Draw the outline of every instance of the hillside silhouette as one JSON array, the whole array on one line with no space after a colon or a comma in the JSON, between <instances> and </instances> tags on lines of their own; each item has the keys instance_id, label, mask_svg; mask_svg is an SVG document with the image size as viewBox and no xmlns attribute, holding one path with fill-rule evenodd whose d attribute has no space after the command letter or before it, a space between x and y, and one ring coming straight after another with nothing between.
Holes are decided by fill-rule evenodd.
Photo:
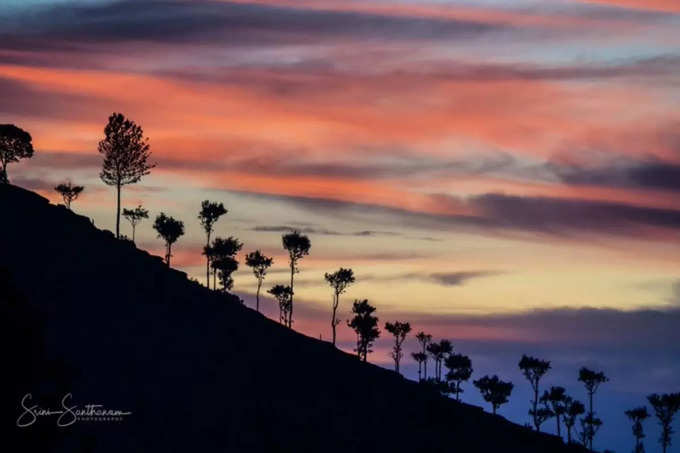
<instances>
[{"instance_id":1,"label":"hillside silhouette","mask_svg":"<svg viewBox=\"0 0 680 453\"><path fill-rule=\"evenodd\" d=\"M327 343L302 335L244 306L236 296L211 291L165 264L162 259L137 249L132 242L117 240L111 232L98 230L89 219L48 201L37 194L7 184L0 186L0 207L5 214L0 224L0 288L2 344L9 350L9 365L2 377L13 394L8 405L17 409L2 418L3 430L15 427L2 437L30 451L87 452L353 452L579 452L583 448L565 445L557 437L532 431L470 405L448 399L389 370L365 363ZM58 406L63 394L72 392L74 405L98 404L132 413L118 421L77 422L70 427L55 428L55 417L40 418L32 427L15 428L22 396L29 392L44 407Z\"/></svg>"}]
</instances>

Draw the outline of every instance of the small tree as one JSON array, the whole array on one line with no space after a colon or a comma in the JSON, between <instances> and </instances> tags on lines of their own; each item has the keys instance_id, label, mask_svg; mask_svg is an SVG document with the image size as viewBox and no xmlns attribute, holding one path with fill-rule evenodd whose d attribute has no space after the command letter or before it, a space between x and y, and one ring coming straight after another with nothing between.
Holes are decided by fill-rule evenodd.
<instances>
[{"instance_id":1,"label":"small tree","mask_svg":"<svg viewBox=\"0 0 680 453\"><path fill-rule=\"evenodd\" d=\"M369 301L365 299L361 301L355 300L353 304L352 312L355 316L351 320L347 322L348 326L356 332L357 338L357 346L355 350L360 360L366 362L368 353L373 352L370 348L375 340L379 337L380 332L378 328L378 318L372 314L377 310L367 302Z\"/></svg>"},{"instance_id":2,"label":"small tree","mask_svg":"<svg viewBox=\"0 0 680 453\"><path fill-rule=\"evenodd\" d=\"M210 241L214 226L220 217L228 212L222 203L211 202L207 200L204 200L201 205L201 210L199 213L198 218L206 234L206 246L210 246ZM210 257L207 255L206 266L206 286L210 288Z\"/></svg>"},{"instance_id":3,"label":"small tree","mask_svg":"<svg viewBox=\"0 0 680 453\"><path fill-rule=\"evenodd\" d=\"M166 262L169 268L172 254L171 251L172 244L176 242L178 238L184 235L184 226L183 222L177 220L161 212L156 218L153 227L158 233L158 237L164 239L166 246Z\"/></svg>"},{"instance_id":4,"label":"small tree","mask_svg":"<svg viewBox=\"0 0 680 453\"><path fill-rule=\"evenodd\" d=\"M233 282L231 275L238 267L238 263L235 258L236 254L240 251L243 245L238 239L231 236L225 239L218 237L214 239L212 244L204 247L203 254L209 257L211 263L211 267L213 271L213 281L214 279L213 289L216 289L216 277L219 277L223 292L232 288Z\"/></svg>"},{"instance_id":5,"label":"small tree","mask_svg":"<svg viewBox=\"0 0 680 453\"><path fill-rule=\"evenodd\" d=\"M140 204L134 209L123 209L123 217L131 224L132 230L132 241L134 242L135 240L136 226L143 220L148 218L148 210L144 209Z\"/></svg>"},{"instance_id":6,"label":"small tree","mask_svg":"<svg viewBox=\"0 0 680 453\"><path fill-rule=\"evenodd\" d=\"M673 433L672 426L672 422L675 415L680 409L680 393L673 393L671 394L662 394L664 395L653 394L648 396L648 400L652 407L662 429L662 433L660 439L659 439L662 446L663 453L666 453L668 447L671 446L671 437Z\"/></svg>"},{"instance_id":7,"label":"small tree","mask_svg":"<svg viewBox=\"0 0 680 453\"><path fill-rule=\"evenodd\" d=\"M148 162L151 154L148 139L144 137L142 128L133 121L126 118L121 113L112 113L104 130L105 138L99 142L98 151L102 154L104 159L100 177L105 184L115 186L117 195L116 228L116 238L120 237L121 191L122 186L139 182L143 176L148 175L155 165Z\"/></svg>"},{"instance_id":8,"label":"small tree","mask_svg":"<svg viewBox=\"0 0 680 453\"><path fill-rule=\"evenodd\" d=\"M589 406L588 415L585 419L587 423L594 423L599 420L599 425L595 426L590 426L586 433L588 436L587 448L593 449L593 440L596 433L602 423L601 419L596 418L593 406L593 399L594 395L602 383L606 383L609 379L605 376L603 372L596 372L584 367L579 370L579 376L578 380L584 384L589 398Z\"/></svg>"},{"instance_id":9,"label":"small tree","mask_svg":"<svg viewBox=\"0 0 680 453\"><path fill-rule=\"evenodd\" d=\"M259 298L261 287L268 269L273 263L273 258L263 255L259 249L246 255L245 259L246 265L252 268L253 273L257 280L256 303L256 309L259 313Z\"/></svg>"},{"instance_id":10,"label":"small tree","mask_svg":"<svg viewBox=\"0 0 680 453\"><path fill-rule=\"evenodd\" d=\"M270 289L268 293L275 297L277 301L279 306L280 316L280 323L290 327L288 324L289 318L288 313L290 309L290 304L292 293L292 291L289 286L276 285Z\"/></svg>"},{"instance_id":11,"label":"small tree","mask_svg":"<svg viewBox=\"0 0 680 453\"><path fill-rule=\"evenodd\" d=\"M569 396L565 396L564 406L565 408L563 415L563 421L565 425L567 432L567 442L570 443L572 442L572 435L573 429L579 416L585 413L585 406L579 401L574 399Z\"/></svg>"},{"instance_id":12,"label":"small tree","mask_svg":"<svg viewBox=\"0 0 680 453\"><path fill-rule=\"evenodd\" d=\"M549 362L532 357L523 355L518 365L526 378L529 381L532 388L534 397L531 403L532 406L528 413L532 416L535 429L540 432L540 419L538 411L539 395L539 386L540 380L547 372L551 367Z\"/></svg>"},{"instance_id":13,"label":"small tree","mask_svg":"<svg viewBox=\"0 0 680 453\"><path fill-rule=\"evenodd\" d=\"M421 331L416 336L416 338L419 343L421 347L421 351L423 359L423 379L427 380L428 376L427 369L428 356L427 353L428 347L432 340L432 336Z\"/></svg>"},{"instance_id":14,"label":"small tree","mask_svg":"<svg viewBox=\"0 0 680 453\"><path fill-rule=\"evenodd\" d=\"M30 134L17 126L10 124L0 124L0 184L5 184L9 182L7 174L7 167L10 163L17 162L21 159L32 157L34 152L32 144L32 138Z\"/></svg>"},{"instance_id":15,"label":"small tree","mask_svg":"<svg viewBox=\"0 0 680 453\"><path fill-rule=\"evenodd\" d=\"M502 405L508 402L508 399L514 387L514 385L510 382L501 381L496 374L493 377L485 376L478 380L473 381L473 383L479 390L483 398L492 405L492 411L494 415L497 413L497 409Z\"/></svg>"},{"instance_id":16,"label":"small tree","mask_svg":"<svg viewBox=\"0 0 680 453\"><path fill-rule=\"evenodd\" d=\"M642 422L643 423L649 416L646 406L642 406L637 408L625 411L626 416L630 419L633 424L632 426L632 430L635 440L635 444L634 453L644 453L644 448L642 440L645 436Z\"/></svg>"},{"instance_id":17,"label":"small tree","mask_svg":"<svg viewBox=\"0 0 680 453\"><path fill-rule=\"evenodd\" d=\"M460 393L464 393L460 384L469 380L473 372L470 357L460 354L451 354L445 359L444 364L448 370L446 376L446 380L451 383L451 392L456 395L456 400L460 402Z\"/></svg>"},{"instance_id":18,"label":"small tree","mask_svg":"<svg viewBox=\"0 0 680 453\"><path fill-rule=\"evenodd\" d=\"M395 337L395 343L391 355L395 363L395 370L399 375L400 371L400 361L403 356L402 347L406 337L411 330L410 322L397 322L393 323L387 322L385 325L385 329Z\"/></svg>"},{"instance_id":19,"label":"small tree","mask_svg":"<svg viewBox=\"0 0 680 453\"><path fill-rule=\"evenodd\" d=\"M586 416L580 419L581 430L579 436L581 442L583 446L590 449L588 446L601 427L603 423L601 419L597 417L590 413L589 412Z\"/></svg>"},{"instance_id":20,"label":"small tree","mask_svg":"<svg viewBox=\"0 0 680 453\"><path fill-rule=\"evenodd\" d=\"M311 247L311 243L308 237L297 231L294 231L290 233L282 236L282 240L283 248L288 251L289 255L291 276L290 277L291 298L289 315L289 325L292 326L293 307L294 285L294 274L299 273L298 262L299 260L308 254Z\"/></svg>"},{"instance_id":21,"label":"small tree","mask_svg":"<svg viewBox=\"0 0 680 453\"><path fill-rule=\"evenodd\" d=\"M435 363L435 379L441 382L442 367L442 363L445 358L452 352L453 347L449 340L444 339L437 343L430 343L427 347L427 352L429 352L433 359Z\"/></svg>"},{"instance_id":22,"label":"small tree","mask_svg":"<svg viewBox=\"0 0 680 453\"><path fill-rule=\"evenodd\" d=\"M427 358L427 354L422 352L415 352L411 354L413 358L418 364L418 381L422 383L422 373L423 363L426 362Z\"/></svg>"},{"instance_id":23,"label":"small tree","mask_svg":"<svg viewBox=\"0 0 680 453\"><path fill-rule=\"evenodd\" d=\"M545 391L540 400L544 405L549 405L550 410L556 421L556 430L558 437L561 437L561 420L566 410L566 399L567 397L565 388L552 386L548 391Z\"/></svg>"},{"instance_id":24,"label":"small tree","mask_svg":"<svg viewBox=\"0 0 680 453\"><path fill-rule=\"evenodd\" d=\"M327 273L325 275L325 279L333 289L332 314L331 324L332 330L332 344L336 345L336 326L341 322L336 317L337 310L339 305L339 296L344 293L349 285L355 282L355 277L352 269L339 268L339 270L331 274Z\"/></svg>"},{"instance_id":25,"label":"small tree","mask_svg":"<svg viewBox=\"0 0 680 453\"><path fill-rule=\"evenodd\" d=\"M65 183L61 183L53 189L57 192L62 196L64 203L67 209L71 210L71 203L78 198L81 193L83 192L84 188L83 186L73 185L70 180Z\"/></svg>"}]
</instances>

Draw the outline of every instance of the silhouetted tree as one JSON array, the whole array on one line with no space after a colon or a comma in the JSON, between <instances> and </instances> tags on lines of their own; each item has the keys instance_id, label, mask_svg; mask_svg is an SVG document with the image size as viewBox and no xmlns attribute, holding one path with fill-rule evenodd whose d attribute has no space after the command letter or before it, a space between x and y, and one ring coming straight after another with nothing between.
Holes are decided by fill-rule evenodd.
<instances>
[{"instance_id":1,"label":"silhouetted tree","mask_svg":"<svg viewBox=\"0 0 680 453\"><path fill-rule=\"evenodd\" d=\"M452 352L453 347L449 340L442 339L439 343L431 343L427 346L427 350L433 358L435 365L435 377L437 381L441 381L442 367L442 363L445 358Z\"/></svg>"},{"instance_id":2,"label":"silhouetted tree","mask_svg":"<svg viewBox=\"0 0 680 453\"><path fill-rule=\"evenodd\" d=\"M625 411L626 416L630 419L633 424L632 426L632 430L635 440L635 444L634 453L644 453L644 446L641 440L645 437L642 423L649 417L649 414L646 407L642 406L637 408Z\"/></svg>"},{"instance_id":3,"label":"silhouetted tree","mask_svg":"<svg viewBox=\"0 0 680 453\"><path fill-rule=\"evenodd\" d=\"M216 277L219 277L223 292L232 288L233 282L231 275L238 267L238 263L235 258L236 254L240 251L243 245L238 239L231 236L225 239L218 237L213 240L212 244L205 246L203 254L209 257L213 274L213 289L216 289Z\"/></svg>"},{"instance_id":4,"label":"silhouetted tree","mask_svg":"<svg viewBox=\"0 0 680 453\"><path fill-rule=\"evenodd\" d=\"M214 226L220 217L228 212L222 203L211 202L207 200L204 200L201 205L201 210L199 213L198 218L206 234L206 246L210 246L210 241ZM206 286L210 288L210 257L206 255Z\"/></svg>"},{"instance_id":5,"label":"silhouetted tree","mask_svg":"<svg viewBox=\"0 0 680 453\"><path fill-rule=\"evenodd\" d=\"M291 305L289 315L290 320L289 322L292 327L293 307L294 285L294 274L299 272L299 269L297 265L299 260L308 254L311 247L311 243L308 237L297 231L293 231L293 232L283 235L282 240L283 248L288 251L289 254L291 275L290 280L290 287L292 292L291 299Z\"/></svg>"},{"instance_id":6,"label":"silhouetted tree","mask_svg":"<svg viewBox=\"0 0 680 453\"><path fill-rule=\"evenodd\" d=\"M549 361L545 361L534 357L523 355L518 365L526 378L529 381L533 391L533 398L531 401L531 406L529 413L533 420L534 426L537 431L540 431L540 419L538 410L539 396L539 388L540 380L547 372L551 367Z\"/></svg>"},{"instance_id":7,"label":"silhouetted tree","mask_svg":"<svg viewBox=\"0 0 680 453\"><path fill-rule=\"evenodd\" d=\"M280 323L290 327L288 323L289 319L288 314L290 310L290 306L292 291L289 286L276 285L268 291L271 295L275 297L278 303L280 312Z\"/></svg>"},{"instance_id":8,"label":"silhouetted tree","mask_svg":"<svg viewBox=\"0 0 680 453\"><path fill-rule=\"evenodd\" d=\"M178 238L184 234L184 226L183 222L177 220L161 212L156 218L153 227L158 232L158 237L164 239L166 246L166 262L169 268L170 265L171 253L172 244L176 242Z\"/></svg>"},{"instance_id":9,"label":"silhouetted tree","mask_svg":"<svg viewBox=\"0 0 680 453\"><path fill-rule=\"evenodd\" d=\"M432 336L421 331L416 336L416 338L419 343L421 347L421 351L423 360L423 379L427 379L428 375L427 370L427 366L428 358L427 349L432 340Z\"/></svg>"},{"instance_id":10,"label":"silhouetted tree","mask_svg":"<svg viewBox=\"0 0 680 453\"><path fill-rule=\"evenodd\" d=\"M663 453L666 453L668 447L671 446L671 437L673 433L672 426L672 422L675 415L680 409L680 393L662 394L653 394L648 396L648 400L652 407L662 429L662 433L659 440L662 446Z\"/></svg>"},{"instance_id":11,"label":"silhouetted tree","mask_svg":"<svg viewBox=\"0 0 680 453\"><path fill-rule=\"evenodd\" d=\"M32 138L30 134L17 126L10 124L0 124L0 184L4 184L9 182L7 174L7 164L17 162L21 159L32 157L34 152L32 144Z\"/></svg>"},{"instance_id":12,"label":"silhouetted tree","mask_svg":"<svg viewBox=\"0 0 680 453\"><path fill-rule=\"evenodd\" d=\"M143 220L148 218L148 210L144 209L140 204L134 209L123 209L123 217L125 217L131 225L133 234L132 238L133 243L135 240L136 226Z\"/></svg>"},{"instance_id":13,"label":"silhouetted tree","mask_svg":"<svg viewBox=\"0 0 680 453\"><path fill-rule=\"evenodd\" d=\"M589 446L592 442L592 440L595 436L603 424L602 420L590 413L589 412L586 416L580 419L581 430L579 433L579 437L581 442L583 446L592 450Z\"/></svg>"},{"instance_id":14,"label":"silhouetted tree","mask_svg":"<svg viewBox=\"0 0 680 453\"><path fill-rule=\"evenodd\" d=\"M550 406L551 416L554 416L556 420L556 431L558 436L561 437L561 420L566 410L566 401L567 397L565 388L552 386L548 391L545 391L541 398L541 403Z\"/></svg>"},{"instance_id":15,"label":"silhouetted tree","mask_svg":"<svg viewBox=\"0 0 680 453\"><path fill-rule=\"evenodd\" d=\"M325 275L325 279L333 289L332 314L331 324L332 328L332 344L336 345L336 326L341 322L336 317L337 309L339 305L339 298L341 294L345 292L346 288L351 284L355 282L355 278L352 269L339 268L339 270L331 274L327 273Z\"/></svg>"},{"instance_id":16,"label":"silhouetted tree","mask_svg":"<svg viewBox=\"0 0 680 453\"><path fill-rule=\"evenodd\" d=\"M98 150L104 157L102 170L99 176L105 184L115 186L117 193L116 230L116 238L120 237L121 190L122 186L139 182L143 176L148 175L155 164L150 164L148 160L151 154L148 139L144 137L142 128L133 121L126 118L121 113L112 113L104 130L105 138L99 142Z\"/></svg>"},{"instance_id":17,"label":"silhouetted tree","mask_svg":"<svg viewBox=\"0 0 680 453\"><path fill-rule=\"evenodd\" d=\"M81 193L83 192L84 188L83 186L73 185L70 180L65 183L61 183L53 189L57 192L62 196L66 208L70 210L71 203L78 198Z\"/></svg>"},{"instance_id":18,"label":"silhouetted tree","mask_svg":"<svg viewBox=\"0 0 680 453\"><path fill-rule=\"evenodd\" d=\"M501 381L496 374L493 377L485 376L477 380L473 381L473 383L479 390L483 398L492 405L492 411L495 416L498 408L502 405L508 402L508 399L514 387L514 385L510 382Z\"/></svg>"},{"instance_id":19,"label":"silhouetted tree","mask_svg":"<svg viewBox=\"0 0 680 453\"><path fill-rule=\"evenodd\" d=\"M551 408L547 395L546 396L547 392L545 392L539 400L539 405L536 411L535 419L538 426L537 431L540 431L540 426L549 419L556 416L554 412Z\"/></svg>"},{"instance_id":20,"label":"silhouetted tree","mask_svg":"<svg viewBox=\"0 0 680 453\"><path fill-rule=\"evenodd\" d=\"M245 259L246 265L252 268L254 276L256 277L258 284L256 294L256 309L259 313L259 297L262 284L268 269L273 263L273 258L263 255L259 249L246 255Z\"/></svg>"},{"instance_id":21,"label":"silhouetted tree","mask_svg":"<svg viewBox=\"0 0 680 453\"><path fill-rule=\"evenodd\" d=\"M391 355L395 363L395 371L400 374L400 361L403 356L402 347L406 337L411 330L410 322L397 322L393 323L387 322L385 325L385 329L395 337L395 343Z\"/></svg>"},{"instance_id":22,"label":"silhouetted tree","mask_svg":"<svg viewBox=\"0 0 680 453\"><path fill-rule=\"evenodd\" d=\"M456 395L456 400L460 401L460 393L464 393L461 387L462 382L468 381L473 372L470 357L460 354L451 354L445 359L444 364L449 371L446 373L446 380L451 383L451 392Z\"/></svg>"},{"instance_id":23,"label":"silhouetted tree","mask_svg":"<svg viewBox=\"0 0 680 453\"><path fill-rule=\"evenodd\" d=\"M572 442L572 435L573 429L579 416L585 413L585 406L579 401L574 399L569 396L565 396L564 406L565 408L563 415L563 421L567 430L567 442L570 443Z\"/></svg>"},{"instance_id":24,"label":"silhouetted tree","mask_svg":"<svg viewBox=\"0 0 680 453\"><path fill-rule=\"evenodd\" d=\"M355 350L360 360L367 361L367 354L372 351L370 348L375 340L379 337L380 332L378 328L378 318L372 314L377 310L367 302L369 301L365 299L361 301L355 300L353 304L352 312L355 316L351 320L347 322L348 326L356 332L357 338L357 346Z\"/></svg>"},{"instance_id":25,"label":"silhouetted tree","mask_svg":"<svg viewBox=\"0 0 680 453\"><path fill-rule=\"evenodd\" d=\"M593 446L593 439L602 422L601 420L595 417L593 406L593 397L601 384L606 383L609 379L605 376L603 372L596 372L584 367L579 370L579 376L578 380L584 384L589 398L589 405L588 416L584 419L589 423L594 423L599 420L599 425L595 426L594 425L590 426L586 433L589 437L587 447L592 450Z\"/></svg>"},{"instance_id":26,"label":"silhouetted tree","mask_svg":"<svg viewBox=\"0 0 680 453\"><path fill-rule=\"evenodd\" d=\"M413 358L418 364L418 379L420 383L422 380L422 373L423 363L427 361L427 354L422 352L415 352L411 354Z\"/></svg>"}]
</instances>

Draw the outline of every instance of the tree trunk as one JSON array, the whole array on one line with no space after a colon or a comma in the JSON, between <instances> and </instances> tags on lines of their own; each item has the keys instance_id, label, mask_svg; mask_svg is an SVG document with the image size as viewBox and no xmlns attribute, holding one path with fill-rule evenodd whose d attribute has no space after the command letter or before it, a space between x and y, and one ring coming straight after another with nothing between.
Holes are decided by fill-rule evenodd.
<instances>
[{"instance_id":1,"label":"tree trunk","mask_svg":"<svg viewBox=\"0 0 680 453\"><path fill-rule=\"evenodd\" d=\"M171 253L171 245L169 242L167 245L167 251L166 256L167 266L170 267Z\"/></svg>"},{"instance_id":2,"label":"tree trunk","mask_svg":"<svg viewBox=\"0 0 680 453\"><path fill-rule=\"evenodd\" d=\"M4 162L0 162L2 165L0 169L0 184L5 184L9 183L6 170L6 163Z\"/></svg>"},{"instance_id":3,"label":"tree trunk","mask_svg":"<svg viewBox=\"0 0 680 453\"><path fill-rule=\"evenodd\" d=\"M493 415L497 415L496 414L497 409L495 405L492 405L492 411Z\"/></svg>"},{"instance_id":4,"label":"tree trunk","mask_svg":"<svg viewBox=\"0 0 680 453\"><path fill-rule=\"evenodd\" d=\"M258 283L256 295L256 311L259 312L259 296L262 283L262 280L258 279Z\"/></svg>"},{"instance_id":5,"label":"tree trunk","mask_svg":"<svg viewBox=\"0 0 680 453\"><path fill-rule=\"evenodd\" d=\"M536 429L537 432L540 432L540 426L538 422L537 411L537 410L539 387L538 381L536 381L535 385L533 385L534 394L534 398L532 402L533 408L533 417L534 425Z\"/></svg>"},{"instance_id":6,"label":"tree trunk","mask_svg":"<svg viewBox=\"0 0 680 453\"><path fill-rule=\"evenodd\" d=\"M291 260L291 264L290 265L291 269L290 288L291 288L290 307L288 314L288 327L292 327L293 308L294 288L294 276L295 264L293 260Z\"/></svg>"},{"instance_id":7,"label":"tree trunk","mask_svg":"<svg viewBox=\"0 0 680 453\"><path fill-rule=\"evenodd\" d=\"M572 440L571 431L571 426L567 426L567 438L568 444L571 444Z\"/></svg>"},{"instance_id":8,"label":"tree trunk","mask_svg":"<svg viewBox=\"0 0 680 453\"><path fill-rule=\"evenodd\" d=\"M593 410L593 392L589 392L589 405L590 423L590 427L588 433L589 449L592 450L593 446L593 439L594 435L593 426L594 415Z\"/></svg>"},{"instance_id":9,"label":"tree trunk","mask_svg":"<svg viewBox=\"0 0 680 453\"><path fill-rule=\"evenodd\" d=\"M209 255L206 254L206 284L209 289L210 287L210 259ZM210 245L210 232L207 233L207 237L206 250Z\"/></svg>"},{"instance_id":10,"label":"tree trunk","mask_svg":"<svg viewBox=\"0 0 680 453\"><path fill-rule=\"evenodd\" d=\"M557 436L561 438L561 433L560 420L559 415L556 414L555 416L557 425Z\"/></svg>"},{"instance_id":11,"label":"tree trunk","mask_svg":"<svg viewBox=\"0 0 680 453\"><path fill-rule=\"evenodd\" d=\"M119 229L120 231L120 221L121 199L121 186L120 181L117 185L117 204L116 225L116 238L120 238Z\"/></svg>"},{"instance_id":12,"label":"tree trunk","mask_svg":"<svg viewBox=\"0 0 680 453\"><path fill-rule=\"evenodd\" d=\"M336 293L334 296L332 315L332 322L331 320L332 328L332 343L334 347L336 344L336 311L339 304L339 295Z\"/></svg>"},{"instance_id":13,"label":"tree trunk","mask_svg":"<svg viewBox=\"0 0 680 453\"><path fill-rule=\"evenodd\" d=\"M133 235L132 241L133 239L133 244L135 241L135 233L136 227L133 223L132 225Z\"/></svg>"}]
</instances>

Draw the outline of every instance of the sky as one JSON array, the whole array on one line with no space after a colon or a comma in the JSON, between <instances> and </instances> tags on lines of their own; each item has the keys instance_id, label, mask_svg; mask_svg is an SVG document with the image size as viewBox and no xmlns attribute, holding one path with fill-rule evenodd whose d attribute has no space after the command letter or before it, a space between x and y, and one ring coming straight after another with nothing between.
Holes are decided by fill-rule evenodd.
<instances>
[{"instance_id":1,"label":"sky","mask_svg":"<svg viewBox=\"0 0 680 453\"><path fill-rule=\"evenodd\" d=\"M611 378L597 397L605 424L595 442L597 448L630 451L633 439L623 410L643 404L648 393L680 391L680 271L680 25L680 3L676 0L401 0L180 0L150 1L4 0L0 8L0 123L13 123L32 133L36 156L8 168L10 181L59 202L52 188L67 178L86 187L73 209L92 218L100 228L114 229L114 191L100 181L97 147L109 114L120 111L143 126L157 167L138 184L123 188L123 207L146 206L154 217L161 211L185 221L187 234L176 243L173 265L201 281L204 263L200 254L205 238L196 217L202 200L222 201L230 212L217 223L217 235L234 235L244 242L244 252L260 249L276 260L264 288L288 279L281 234L296 228L309 236L313 246L296 277L296 328L311 336L329 339L331 292L322 275L341 267L352 267L358 280L341 299L340 318L348 319L352 299L369 298L381 320L409 320L413 327L453 341L455 351L471 355L476 377L493 372L516 383L512 401L500 413L521 424L527 422L528 386L516 366L523 352L553 360L545 384L565 386L576 398L586 397L576 378L580 365L602 370ZM147 220L137 230L137 246L161 255L163 247ZM251 305L256 281L243 264L235 277L235 291ZM389 338L377 343L371 361L389 368ZM339 331L342 348L352 351L354 335L342 324ZM658 451L658 430L650 419L647 451ZM483 404L470 385L465 400ZM270 299L263 301L265 313L276 315ZM406 374L415 378L413 363L407 359ZM409 353L417 348L412 338L405 346Z\"/></svg>"}]
</instances>

